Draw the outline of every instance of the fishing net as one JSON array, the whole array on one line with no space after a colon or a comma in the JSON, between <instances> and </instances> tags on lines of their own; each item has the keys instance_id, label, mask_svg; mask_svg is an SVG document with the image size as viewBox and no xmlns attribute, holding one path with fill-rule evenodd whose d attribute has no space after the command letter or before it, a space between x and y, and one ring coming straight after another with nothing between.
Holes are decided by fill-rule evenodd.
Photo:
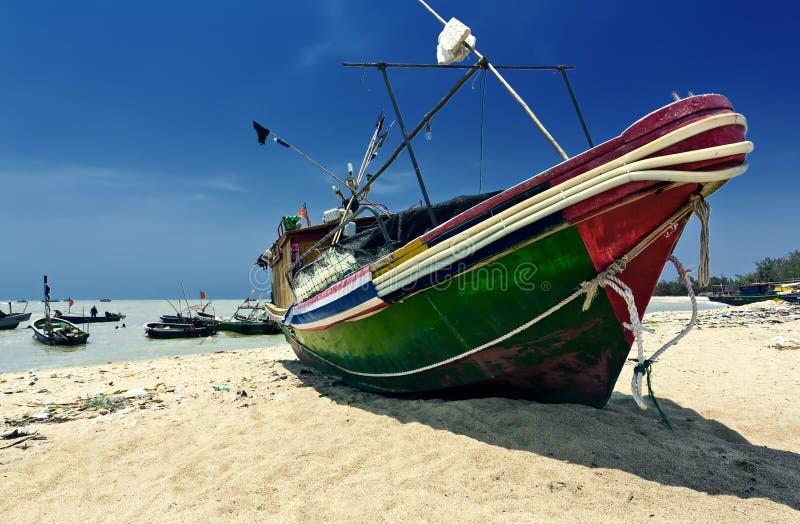
<instances>
[{"instance_id":1,"label":"fishing net","mask_svg":"<svg viewBox=\"0 0 800 524\"><path fill-rule=\"evenodd\" d=\"M297 302L301 302L315 295L340 280L431 230L432 224L426 206L400 212L383 221L390 240L388 243L380 228L376 224L368 227L351 236L341 239L337 245L325 251L315 260L299 269L293 276L292 285ZM439 224L443 223L500 192L460 196L432 206L434 214Z\"/></svg>"}]
</instances>

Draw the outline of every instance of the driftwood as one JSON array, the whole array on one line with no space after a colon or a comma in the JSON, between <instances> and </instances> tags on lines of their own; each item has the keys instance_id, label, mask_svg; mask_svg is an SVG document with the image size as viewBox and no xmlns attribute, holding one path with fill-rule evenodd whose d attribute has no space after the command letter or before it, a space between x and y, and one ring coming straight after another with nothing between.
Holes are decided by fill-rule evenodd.
<instances>
[{"instance_id":1,"label":"driftwood","mask_svg":"<svg viewBox=\"0 0 800 524\"><path fill-rule=\"evenodd\" d=\"M3 440L17 439L13 442L2 446L0 446L0 449L4 449L16 446L28 440L35 439L43 439L44 437L38 436L38 431L34 431L33 433L27 433L18 429L15 429L9 433L2 435Z\"/></svg>"}]
</instances>

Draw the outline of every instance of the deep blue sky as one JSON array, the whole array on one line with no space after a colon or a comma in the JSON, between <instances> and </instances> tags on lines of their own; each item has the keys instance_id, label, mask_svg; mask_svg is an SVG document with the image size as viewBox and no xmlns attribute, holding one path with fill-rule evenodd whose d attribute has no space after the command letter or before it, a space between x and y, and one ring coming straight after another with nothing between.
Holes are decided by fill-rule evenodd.
<instances>
[{"instance_id":1,"label":"deep blue sky","mask_svg":"<svg viewBox=\"0 0 800 524\"><path fill-rule=\"evenodd\" d=\"M55 297L157 298L178 295L181 280L191 295L203 288L211 297L243 297L250 290L249 271L257 255L273 241L280 215L295 213L305 200L316 223L325 209L336 205L327 179L294 154L273 144L259 148L250 121L257 119L341 175L348 161L359 164L377 113L392 110L378 72L341 68L342 60L433 62L440 25L414 1L338 1L276 2L104 2L13 1L0 3L0 261L0 298L39 297L41 274L50 274ZM578 67L570 76L596 143L614 137L641 116L671 101L670 92L723 93L749 119L749 137L755 144L750 170L712 197L712 273L731 275L751 271L754 260L798 249L798 108L800 46L793 35L800 10L794 3L720 1L683 3L627 1L431 2L444 18L460 17L478 37L477 48L496 64L566 64ZM416 148L433 201L478 191L480 91L478 82L468 85L434 121L432 142L418 141ZM484 162L485 190L506 188L558 162L559 158L493 78L487 84ZM506 75L570 155L582 152L586 144L560 77L554 72L513 72ZM455 83L457 72L390 71L407 123L412 125ZM420 199L406 154L384 176L372 196L399 210ZM688 265L697 265L698 229L693 220L676 252ZM383 158L400 139L396 127Z\"/></svg>"}]
</instances>

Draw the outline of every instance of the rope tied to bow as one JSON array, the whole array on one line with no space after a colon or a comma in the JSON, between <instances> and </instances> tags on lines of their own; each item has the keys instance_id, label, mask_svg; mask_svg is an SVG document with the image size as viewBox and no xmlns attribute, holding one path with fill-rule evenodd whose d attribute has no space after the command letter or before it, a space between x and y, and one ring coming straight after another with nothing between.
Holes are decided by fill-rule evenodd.
<instances>
[{"instance_id":1,"label":"rope tied to bow","mask_svg":"<svg viewBox=\"0 0 800 524\"><path fill-rule=\"evenodd\" d=\"M700 259L697 274L698 283L701 287L705 287L709 284L710 274L709 233L709 224L711 208L702 195L693 195L691 199L691 205L692 211L697 217L701 224L700 243Z\"/></svg>"}]
</instances>

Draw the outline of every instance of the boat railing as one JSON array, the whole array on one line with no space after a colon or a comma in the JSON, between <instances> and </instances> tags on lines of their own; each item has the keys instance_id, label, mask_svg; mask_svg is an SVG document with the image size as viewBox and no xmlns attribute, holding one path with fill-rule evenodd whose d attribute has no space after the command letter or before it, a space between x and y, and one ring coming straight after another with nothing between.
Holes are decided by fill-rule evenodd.
<instances>
[{"instance_id":1,"label":"boat railing","mask_svg":"<svg viewBox=\"0 0 800 524\"><path fill-rule=\"evenodd\" d=\"M384 245L393 248L395 243L391 238L384 223L386 215L369 205L362 205L312 246L303 252L297 260L289 266L285 272L286 279L289 283L296 302L300 302L322 291L346 275L364 267L374 260L385 254L382 250L376 254L358 253L351 249L346 249L336 245L329 245L332 238L348 224L365 211L369 211L375 216L377 225L385 241ZM314 261L306 265L303 263L312 255L318 255Z\"/></svg>"}]
</instances>

